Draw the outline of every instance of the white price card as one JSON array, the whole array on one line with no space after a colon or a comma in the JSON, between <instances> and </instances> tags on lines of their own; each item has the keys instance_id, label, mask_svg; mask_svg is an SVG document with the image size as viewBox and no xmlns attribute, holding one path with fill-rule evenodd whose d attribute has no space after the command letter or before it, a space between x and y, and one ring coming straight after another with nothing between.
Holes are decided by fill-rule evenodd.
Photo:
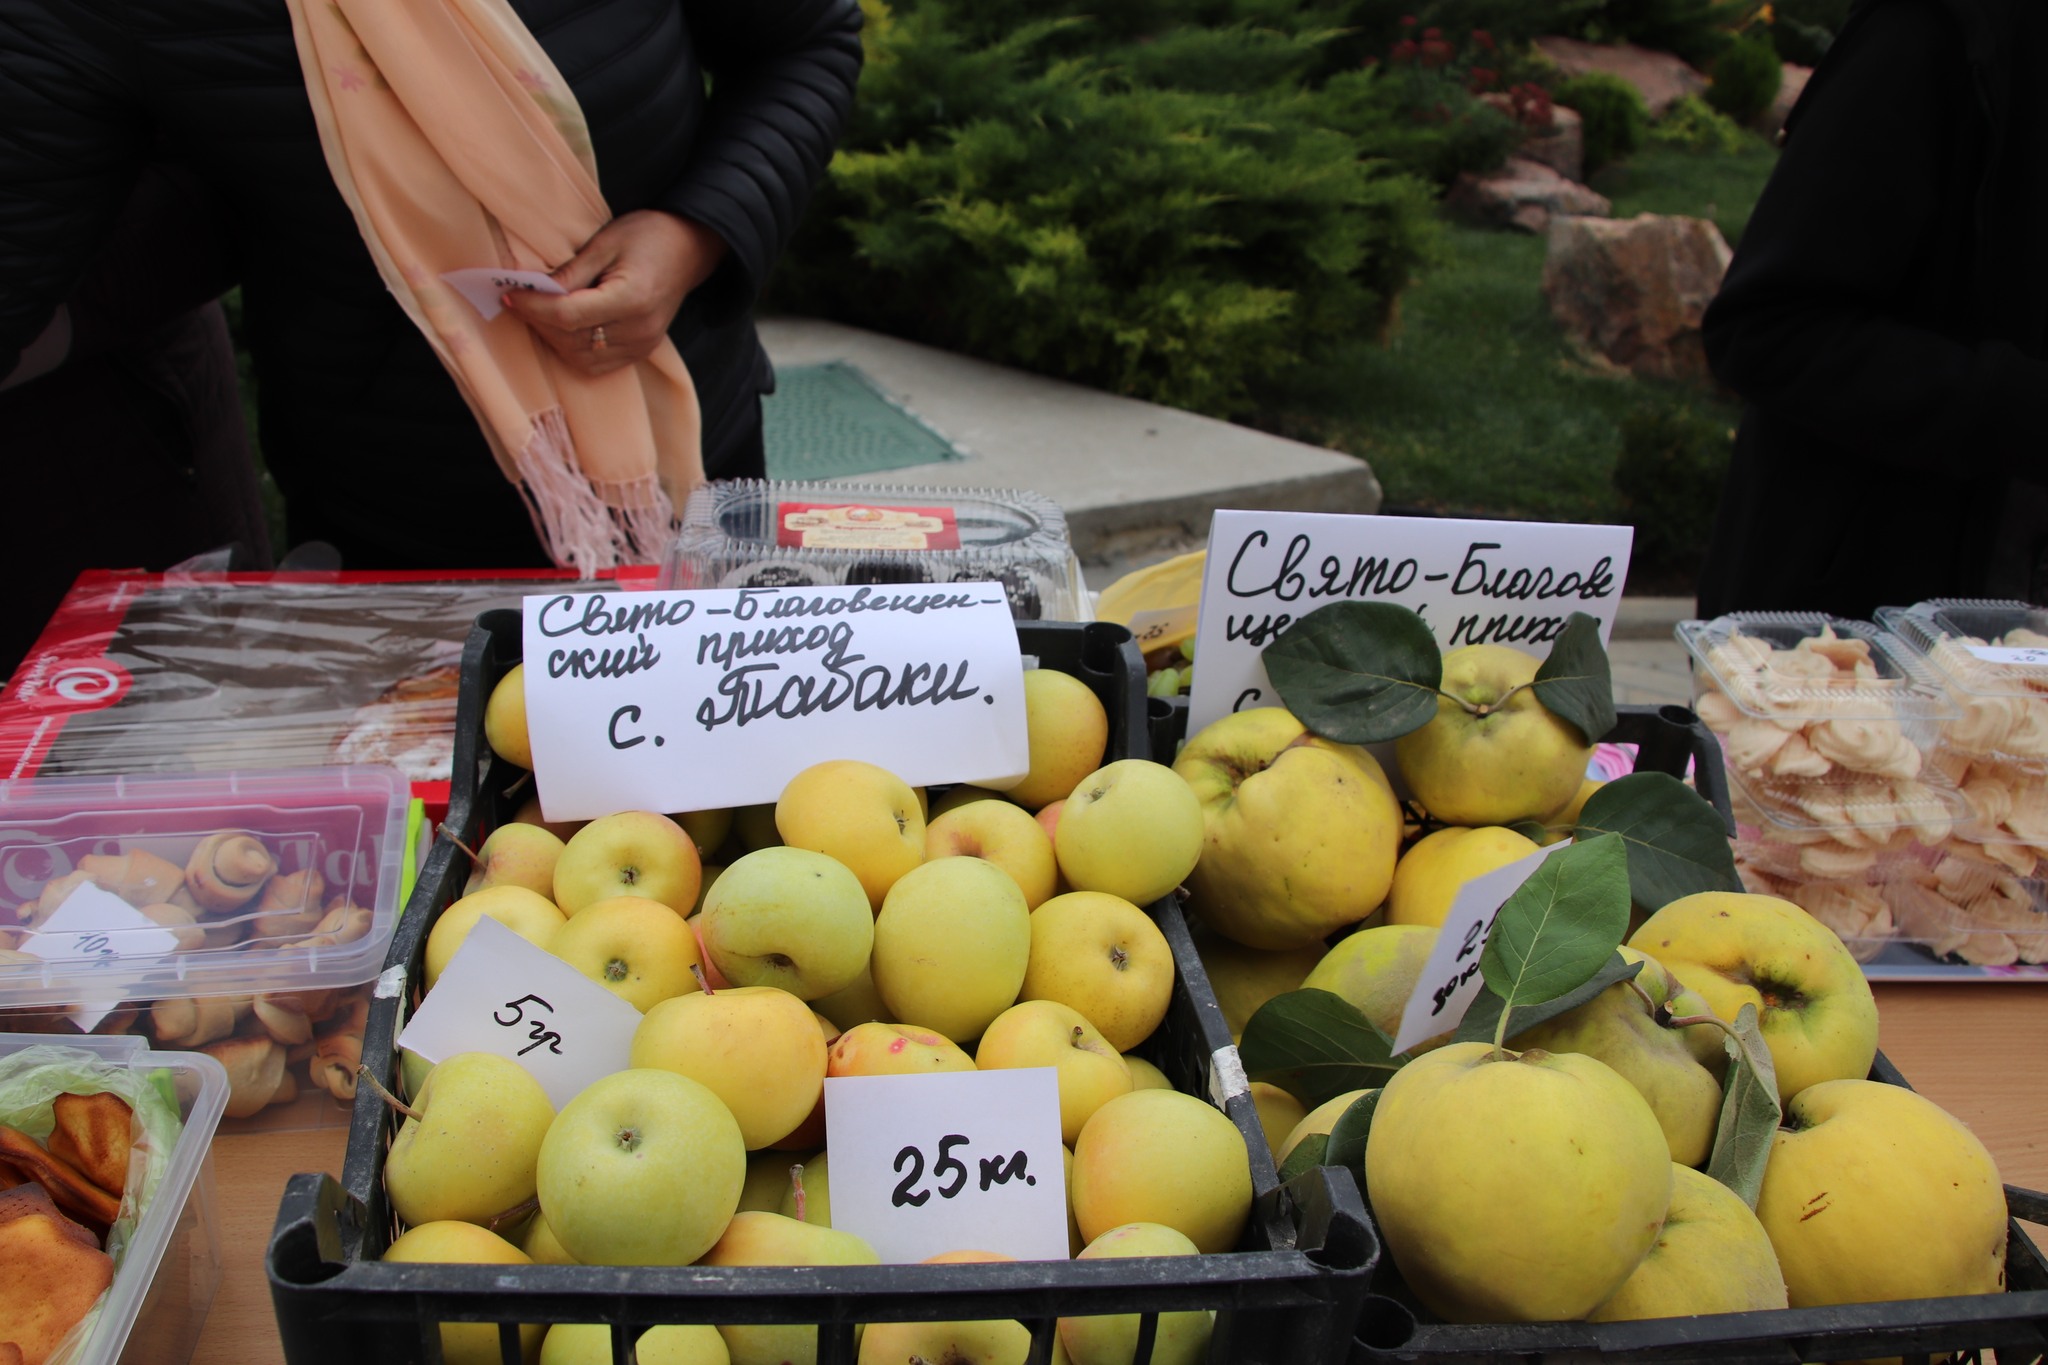
<instances>
[{"instance_id":1,"label":"white price card","mask_svg":"<svg viewBox=\"0 0 2048 1365\"><path fill-rule=\"evenodd\" d=\"M554 295L566 294L566 290L545 272L499 268L470 268L442 273L441 278L466 299L486 321L494 320L503 309L501 297L514 289Z\"/></svg>"},{"instance_id":2,"label":"white price card","mask_svg":"<svg viewBox=\"0 0 2048 1365\"><path fill-rule=\"evenodd\" d=\"M827 759L859 759L882 766L913 786L954 782L1009 786L1029 768L1019 637L1001 584L971 583L633 592L567 592L525 597L523 638L528 726L540 799L549 820L589 819L628 809L682 812L773 802L796 773Z\"/></svg>"},{"instance_id":3,"label":"white price card","mask_svg":"<svg viewBox=\"0 0 2048 1365\"><path fill-rule=\"evenodd\" d=\"M1966 651L1978 659L1989 663L2035 667L2048 664L2048 648L2020 646L1965 646Z\"/></svg>"},{"instance_id":4,"label":"white price card","mask_svg":"<svg viewBox=\"0 0 2048 1365\"><path fill-rule=\"evenodd\" d=\"M1393 1049L1397 1055L1424 1041L1458 1027L1484 985L1480 970L1481 957L1501 907L1551 855L1570 845L1567 839L1469 880L1458 889L1415 988L1405 1006Z\"/></svg>"},{"instance_id":5,"label":"white price card","mask_svg":"<svg viewBox=\"0 0 2048 1365\"><path fill-rule=\"evenodd\" d=\"M917 1262L948 1251L983 1250L1027 1260L1067 1260L1068 1244L1057 1072L1050 1067L901 1076L827 1078L824 1085L830 1158L833 1227L862 1236L885 1264Z\"/></svg>"},{"instance_id":6,"label":"white price card","mask_svg":"<svg viewBox=\"0 0 2048 1365\"><path fill-rule=\"evenodd\" d=\"M175 933L147 917L123 899L89 882L73 889L54 913L21 944L20 951L47 961L79 963L90 969L111 968L130 957L159 957L176 951L179 942ZM65 1011L83 1032L89 1032L121 1002L117 999L83 1001Z\"/></svg>"},{"instance_id":7,"label":"white price card","mask_svg":"<svg viewBox=\"0 0 2048 1365\"><path fill-rule=\"evenodd\" d=\"M1286 627L1324 605L1341 600L1378 600L1409 606L1429 622L1445 652L1470 644L1501 642L1541 657L1575 611L1598 620L1604 645L1617 616L1634 534L1631 527L1329 514L1222 510L1213 516L1204 567L1187 728L1189 736L1231 711L1282 704L1264 670L1261 653Z\"/></svg>"},{"instance_id":8,"label":"white price card","mask_svg":"<svg viewBox=\"0 0 2048 1365\"><path fill-rule=\"evenodd\" d=\"M557 1111L590 1083L628 1067L632 1040L643 1015L635 1007L487 915L476 923L402 1032L397 1044L434 1064L460 1052L488 1052L514 1061L539 1080Z\"/></svg>"}]
</instances>

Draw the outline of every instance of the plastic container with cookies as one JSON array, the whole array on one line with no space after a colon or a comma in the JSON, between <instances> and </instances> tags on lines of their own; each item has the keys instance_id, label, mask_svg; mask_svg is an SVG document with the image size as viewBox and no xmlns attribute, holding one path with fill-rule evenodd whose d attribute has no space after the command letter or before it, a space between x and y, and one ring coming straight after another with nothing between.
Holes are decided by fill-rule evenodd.
<instances>
[{"instance_id":1,"label":"plastic container with cookies","mask_svg":"<svg viewBox=\"0 0 2048 1365\"><path fill-rule=\"evenodd\" d=\"M204 1052L225 1067L231 1084L225 1113L231 1124L308 1097L290 1111L300 1123L346 1122L369 997L397 922L409 796L405 775L381 767L341 767L170 777L46 779L0 783L0 1028L70 1040L85 1035L138 1034L156 1046Z\"/></svg>"}]
</instances>

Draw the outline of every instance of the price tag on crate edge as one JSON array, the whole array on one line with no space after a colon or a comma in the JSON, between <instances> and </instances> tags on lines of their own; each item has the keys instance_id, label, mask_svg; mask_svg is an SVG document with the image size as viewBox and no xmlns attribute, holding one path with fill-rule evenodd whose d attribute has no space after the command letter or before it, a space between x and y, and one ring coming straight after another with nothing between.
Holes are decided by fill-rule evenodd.
<instances>
[{"instance_id":1,"label":"price tag on crate edge","mask_svg":"<svg viewBox=\"0 0 2048 1365\"><path fill-rule=\"evenodd\" d=\"M1421 1042L1458 1027L1484 984L1480 972L1481 957L1499 910L1550 855L1570 845L1567 839L1469 880L1458 889L1413 993L1406 1003L1393 1049L1397 1055Z\"/></svg>"},{"instance_id":2,"label":"price tag on crate edge","mask_svg":"<svg viewBox=\"0 0 2048 1365\"><path fill-rule=\"evenodd\" d=\"M642 1017L638 1009L492 918L479 919L397 1039L400 1046L435 1064L458 1052L490 1052L518 1063L541 1083L557 1111L589 1084L628 1066L632 1039Z\"/></svg>"},{"instance_id":3,"label":"price tag on crate edge","mask_svg":"<svg viewBox=\"0 0 2048 1365\"><path fill-rule=\"evenodd\" d=\"M973 583L552 594L525 597L523 637L527 717L541 804L550 820L596 818L625 808L678 812L774 802L792 776L824 758L858 758L886 768L914 787L955 781L1010 786L1029 769L1021 661L1014 619L1000 583Z\"/></svg>"},{"instance_id":4,"label":"price tag on crate edge","mask_svg":"<svg viewBox=\"0 0 2048 1365\"><path fill-rule=\"evenodd\" d=\"M1475 643L1505 643L1541 657L1574 611L1598 620L1604 645L1617 616L1632 546L1632 527L1221 509L1214 513L1205 557L1187 724L1188 736L1231 711L1281 704L1265 672L1261 651L1287 627L1321 606L1341 600L1380 600L1413 608L1431 626L1444 652Z\"/></svg>"},{"instance_id":5,"label":"price tag on crate edge","mask_svg":"<svg viewBox=\"0 0 2048 1365\"><path fill-rule=\"evenodd\" d=\"M866 1239L884 1264L917 1262L939 1253L969 1249L995 1252L1026 1260L1065 1260L1068 1256L1065 1188L1056 1071L1050 1067L922 1075L828 1078L825 1083L833 1226Z\"/></svg>"}]
</instances>

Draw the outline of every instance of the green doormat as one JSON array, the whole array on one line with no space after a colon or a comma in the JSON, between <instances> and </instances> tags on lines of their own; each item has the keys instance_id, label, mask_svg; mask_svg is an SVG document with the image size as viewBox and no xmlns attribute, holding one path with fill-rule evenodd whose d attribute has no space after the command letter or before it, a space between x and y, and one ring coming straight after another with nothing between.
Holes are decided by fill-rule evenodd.
<instances>
[{"instance_id":1,"label":"green doormat","mask_svg":"<svg viewBox=\"0 0 2048 1365\"><path fill-rule=\"evenodd\" d=\"M947 439L885 396L859 369L842 361L777 369L777 391L762 400L767 476L780 480L811 480L844 478L879 471L964 458Z\"/></svg>"}]
</instances>

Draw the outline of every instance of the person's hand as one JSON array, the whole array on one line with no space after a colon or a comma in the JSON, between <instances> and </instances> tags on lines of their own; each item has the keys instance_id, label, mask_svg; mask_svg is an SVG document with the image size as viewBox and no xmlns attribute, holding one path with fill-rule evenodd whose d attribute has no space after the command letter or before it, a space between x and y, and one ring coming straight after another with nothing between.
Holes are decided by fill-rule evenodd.
<instances>
[{"instance_id":1,"label":"person's hand","mask_svg":"<svg viewBox=\"0 0 2048 1365\"><path fill-rule=\"evenodd\" d=\"M640 210L617 217L592 236L572 259L549 273L568 293L556 297L518 289L504 296L505 306L521 318L573 369L595 378L647 358L660 342L685 297L709 276L726 254L726 242L706 226L657 210Z\"/></svg>"}]
</instances>

